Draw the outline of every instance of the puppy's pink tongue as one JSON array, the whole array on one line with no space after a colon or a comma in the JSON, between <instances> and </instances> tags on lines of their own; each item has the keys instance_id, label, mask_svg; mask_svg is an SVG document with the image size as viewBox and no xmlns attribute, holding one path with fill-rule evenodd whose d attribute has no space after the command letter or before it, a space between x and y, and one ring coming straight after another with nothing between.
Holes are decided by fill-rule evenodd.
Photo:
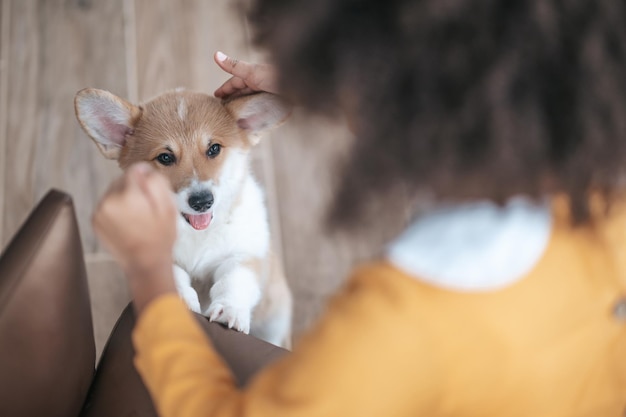
<instances>
[{"instance_id":1,"label":"puppy's pink tongue","mask_svg":"<svg viewBox=\"0 0 626 417\"><path fill-rule=\"evenodd\" d=\"M193 215L186 215L187 218L192 227L197 230L203 230L207 228L210 224L212 219L212 213L207 214Z\"/></svg>"}]
</instances>

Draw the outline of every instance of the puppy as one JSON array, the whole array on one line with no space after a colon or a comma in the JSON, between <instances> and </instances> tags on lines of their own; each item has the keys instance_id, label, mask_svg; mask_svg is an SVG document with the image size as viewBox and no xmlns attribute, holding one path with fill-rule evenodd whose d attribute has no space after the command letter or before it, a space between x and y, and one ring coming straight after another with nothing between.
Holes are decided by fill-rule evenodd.
<instances>
[{"instance_id":1,"label":"puppy","mask_svg":"<svg viewBox=\"0 0 626 417\"><path fill-rule=\"evenodd\" d=\"M292 304L291 294L279 263L272 255L268 222L262 191L250 172L249 152L266 131L280 124L288 117L289 109L274 95L262 93L222 102L208 95L180 90L165 93L141 105L134 105L106 91L95 89L83 89L75 96L75 111L80 125L106 158L117 160L122 170L139 161L146 161L170 180L180 215L178 219L178 235L174 250L174 274L178 291L190 309L236 330L251 334L279 346L289 347Z\"/></svg>"}]
</instances>

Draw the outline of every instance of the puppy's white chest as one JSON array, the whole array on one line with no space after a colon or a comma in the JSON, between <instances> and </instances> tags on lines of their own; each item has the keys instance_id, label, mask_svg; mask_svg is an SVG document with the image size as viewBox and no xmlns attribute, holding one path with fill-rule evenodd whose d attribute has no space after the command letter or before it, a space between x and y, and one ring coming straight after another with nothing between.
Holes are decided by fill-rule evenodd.
<instances>
[{"instance_id":1,"label":"puppy's white chest","mask_svg":"<svg viewBox=\"0 0 626 417\"><path fill-rule=\"evenodd\" d=\"M225 231L215 230L195 231L191 229L185 224L179 224L179 235L174 248L174 259L175 263L185 270L193 279L203 279L208 275L236 249L236 247L231 240Z\"/></svg>"}]
</instances>

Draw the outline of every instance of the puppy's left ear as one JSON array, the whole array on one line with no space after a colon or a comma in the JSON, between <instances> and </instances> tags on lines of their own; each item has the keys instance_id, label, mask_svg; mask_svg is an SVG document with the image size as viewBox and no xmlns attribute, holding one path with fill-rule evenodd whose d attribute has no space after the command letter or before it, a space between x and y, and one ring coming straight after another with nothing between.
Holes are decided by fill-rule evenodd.
<instances>
[{"instance_id":1,"label":"puppy's left ear","mask_svg":"<svg viewBox=\"0 0 626 417\"><path fill-rule=\"evenodd\" d=\"M279 96L264 92L236 98L229 101L224 104L226 108L235 118L238 127L246 132L252 145L256 145L260 140L264 133L271 129L280 125L287 119L291 112L291 107L284 102Z\"/></svg>"}]
</instances>

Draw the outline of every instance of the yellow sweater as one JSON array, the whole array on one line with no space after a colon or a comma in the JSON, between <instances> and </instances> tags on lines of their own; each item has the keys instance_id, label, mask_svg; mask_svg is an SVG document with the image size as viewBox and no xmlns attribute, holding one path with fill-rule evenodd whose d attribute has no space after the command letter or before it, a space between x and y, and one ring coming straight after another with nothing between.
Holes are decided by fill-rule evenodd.
<instances>
[{"instance_id":1,"label":"yellow sweater","mask_svg":"<svg viewBox=\"0 0 626 417\"><path fill-rule=\"evenodd\" d=\"M572 229L563 216L556 216L546 250L531 270L515 283L494 291L464 292L444 289L413 277L383 261L357 269L341 293L334 298L317 326L297 344L293 352L258 374L243 391L236 388L232 376L177 296L165 296L149 305L140 318L134 333L137 367L148 388L162 417L253 416L320 416L589 417L623 416L626 404L626 304L621 303L626 295L626 221L624 216L615 216L594 228Z\"/></svg>"}]
</instances>

